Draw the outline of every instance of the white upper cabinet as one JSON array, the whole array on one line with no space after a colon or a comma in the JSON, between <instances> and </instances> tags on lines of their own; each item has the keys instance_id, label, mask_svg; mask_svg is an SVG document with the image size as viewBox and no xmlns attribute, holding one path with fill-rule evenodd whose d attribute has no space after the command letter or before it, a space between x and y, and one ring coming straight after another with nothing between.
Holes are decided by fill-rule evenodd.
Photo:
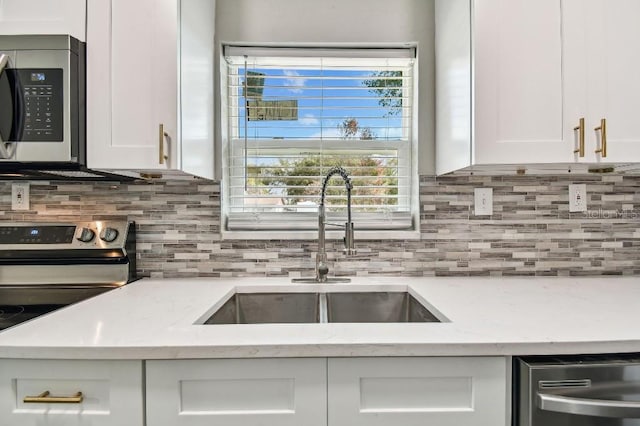
<instances>
[{"instance_id":1,"label":"white upper cabinet","mask_svg":"<svg viewBox=\"0 0 640 426\"><path fill-rule=\"evenodd\" d=\"M0 34L6 35L11 34L68 34L80 40L85 42L86 16L86 0L0 0Z\"/></svg>"},{"instance_id":2,"label":"white upper cabinet","mask_svg":"<svg viewBox=\"0 0 640 426\"><path fill-rule=\"evenodd\" d=\"M572 161L571 139L563 134L562 35L560 1L556 0L475 0L474 4L473 31L474 67L475 77L474 120L475 124L473 162L477 164L506 163L542 163L556 161Z\"/></svg>"},{"instance_id":3,"label":"white upper cabinet","mask_svg":"<svg viewBox=\"0 0 640 426\"><path fill-rule=\"evenodd\" d=\"M485 164L542 163L558 161L572 161L572 138L563 131L562 28L560 0L474 0L472 8L470 0L436 0L437 134L437 173L441 174L469 166Z\"/></svg>"},{"instance_id":4,"label":"white upper cabinet","mask_svg":"<svg viewBox=\"0 0 640 426\"><path fill-rule=\"evenodd\" d=\"M629 48L640 42L640 28L632 21L640 14L640 2L630 0L436 0L437 132L437 174L472 166L515 164L590 164L640 161L640 129L635 125L634 114L640 108L640 81L633 74L640 66L640 49ZM606 158L601 150L603 136L607 140ZM606 119L604 132L600 127L602 119Z\"/></svg>"},{"instance_id":5,"label":"white upper cabinet","mask_svg":"<svg viewBox=\"0 0 640 426\"><path fill-rule=\"evenodd\" d=\"M586 156L593 156L596 162L607 163L623 163L640 161L640 128L638 120L638 111L640 111L640 79L637 71L640 67L640 26L636 23L640 13L640 3L636 0L563 0L563 12L566 16L564 25L569 31L565 43L565 51L572 54L572 63L577 63L572 73L567 75L566 80L577 74L579 80L586 82L586 122ZM594 152L601 149L603 136L606 140L606 152ZM605 119L605 131L597 129Z\"/></svg>"},{"instance_id":6,"label":"white upper cabinet","mask_svg":"<svg viewBox=\"0 0 640 426\"><path fill-rule=\"evenodd\" d=\"M149 171L178 170L213 179L213 60L214 0L208 0L141 0L134 2L123 0L94 0L88 5L87 60L87 144L88 166L95 169Z\"/></svg>"},{"instance_id":7,"label":"white upper cabinet","mask_svg":"<svg viewBox=\"0 0 640 426\"><path fill-rule=\"evenodd\" d=\"M178 5L176 1L141 0L133 2L122 0L96 0L89 3L88 28L87 76L88 118L88 165L92 168L119 169L165 169L176 163L175 145L167 142L177 140L177 63L177 33ZM168 136L160 135L160 125Z\"/></svg>"}]
</instances>

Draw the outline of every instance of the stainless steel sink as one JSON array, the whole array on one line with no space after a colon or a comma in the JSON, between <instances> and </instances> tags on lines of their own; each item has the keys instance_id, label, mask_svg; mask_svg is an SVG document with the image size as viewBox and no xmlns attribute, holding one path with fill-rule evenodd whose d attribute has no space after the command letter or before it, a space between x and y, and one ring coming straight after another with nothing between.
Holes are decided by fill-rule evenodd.
<instances>
[{"instance_id":1,"label":"stainless steel sink","mask_svg":"<svg viewBox=\"0 0 640 426\"><path fill-rule=\"evenodd\" d=\"M206 320L204 324L249 324L272 323L312 323L319 322L319 293L298 293L288 292L286 293L236 293L215 312L211 317Z\"/></svg>"},{"instance_id":2,"label":"stainless steel sink","mask_svg":"<svg viewBox=\"0 0 640 426\"><path fill-rule=\"evenodd\" d=\"M430 311L407 292L340 292L327 294L327 321L335 323L344 322L357 323L404 322L441 322Z\"/></svg>"},{"instance_id":3,"label":"stainless steel sink","mask_svg":"<svg viewBox=\"0 0 640 426\"><path fill-rule=\"evenodd\" d=\"M407 291L322 291L318 292L278 292L268 293L250 292L246 293L236 292L211 315L204 320L202 324L247 324L278 323L376 323L427 322L438 322L442 321Z\"/></svg>"}]
</instances>

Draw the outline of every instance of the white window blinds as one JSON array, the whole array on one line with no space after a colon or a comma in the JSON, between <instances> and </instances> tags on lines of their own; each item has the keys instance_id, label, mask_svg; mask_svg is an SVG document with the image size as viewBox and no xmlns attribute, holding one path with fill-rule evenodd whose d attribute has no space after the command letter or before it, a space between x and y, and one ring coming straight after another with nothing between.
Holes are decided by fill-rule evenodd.
<instances>
[{"instance_id":1,"label":"white window blinds","mask_svg":"<svg viewBox=\"0 0 640 426\"><path fill-rule=\"evenodd\" d=\"M352 207L356 229L408 229L413 225L411 220L413 66L415 54L414 49L315 49L251 48L227 46L224 51L227 67L225 76L228 126L225 177L228 183L224 192L226 223L228 230L267 229L316 229L321 183L326 172L333 166L343 166L353 180ZM345 191L341 179L331 180L326 200L327 215L339 221L345 210Z\"/></svg>"}]
</instances>

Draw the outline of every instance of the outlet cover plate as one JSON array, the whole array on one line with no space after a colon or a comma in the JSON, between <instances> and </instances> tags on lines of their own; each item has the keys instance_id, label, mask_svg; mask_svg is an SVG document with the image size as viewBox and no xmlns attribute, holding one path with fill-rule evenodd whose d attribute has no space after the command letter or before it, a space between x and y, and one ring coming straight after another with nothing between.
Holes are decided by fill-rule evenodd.
<instances>
[{"instance_id":1,"label":"outlet cover plate","mask_svg":"<svg viewBox=\"0 0 640 426\"><path fill-rule=\"evenodd\" d=\"M587 212L587 199L586 184L569 184L569 212Z\"/></svg>"},{"instance_id":2,"label":"outlet cover plate","mask_svg":"<svg viewBox=\"0 0 640 426\"><path fill-rule=\"evenodd\" d=\"M493 214L493 205L492 188L474 188L474 212L476 216L489 216Z\"/></svg>"},{"instance_id":3,"label":"outlet cover plate","mask_svg":"<svg viewBox=\"0 0 640 426\"><path fill-rule=\"evenodd\" d=\"M12 204L12 210L21 211L25 210L29 210L29 206L30 202L29 198L29 183L12 183L12 199L11 197Z\"/></svg>"}]
</instances>

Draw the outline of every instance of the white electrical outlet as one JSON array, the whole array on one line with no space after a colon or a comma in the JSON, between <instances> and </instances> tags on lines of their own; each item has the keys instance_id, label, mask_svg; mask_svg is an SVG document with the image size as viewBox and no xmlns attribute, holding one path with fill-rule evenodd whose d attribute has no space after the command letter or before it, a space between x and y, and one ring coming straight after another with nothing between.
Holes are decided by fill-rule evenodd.
<instances>
[{"instance_id":1,"label":"white electrical outlet","mask_svg":"<svg viewBox=\"0 0 640 426\"><path fill-rule=\"evenodd\" d=\"M587 201L586 184L569 184L569 212L587 212Z\"/></svg>"},{"instance_id":2,"label":"white electrical outlet","mask_svg":"<svg viewBox=\"0 0 640 426\"><path fill-rule=\"evenodd\" d=\"M476 216L485 215L492 215L493 211L492 188L474 188L474 211Z\"/></svg>"},{"instance_id":3,"label":"white electrical outlet","mask_svg":"<svg viewBox=\"0 0 640 426\"><path fill-rule=\"evenodd\" d=\"M29 197L29 183L13 183L12 186L12 210L29 210L29 206L30 202Z\"/></svg>"}]
</instances>

